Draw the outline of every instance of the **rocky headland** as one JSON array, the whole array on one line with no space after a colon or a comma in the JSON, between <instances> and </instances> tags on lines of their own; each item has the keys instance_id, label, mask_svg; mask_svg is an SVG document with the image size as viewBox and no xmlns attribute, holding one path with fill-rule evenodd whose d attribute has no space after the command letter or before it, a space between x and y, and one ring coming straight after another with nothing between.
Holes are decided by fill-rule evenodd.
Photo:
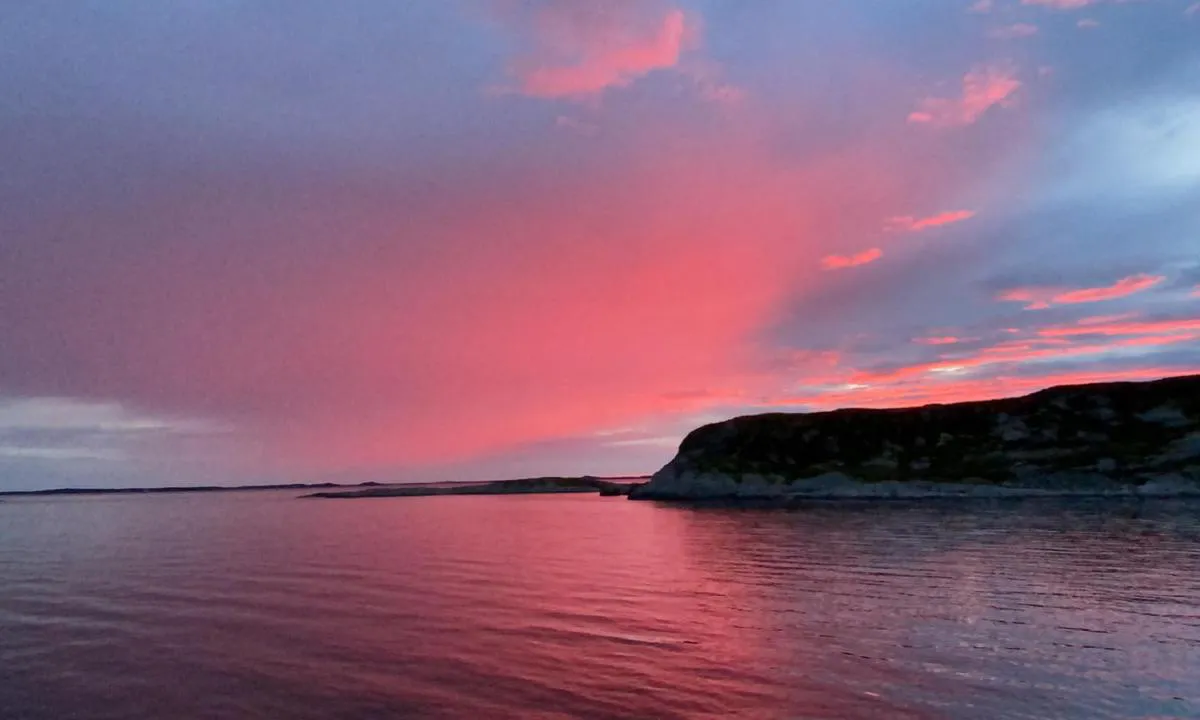
<instances>
[{"instance_id":1,"label":"rocky headland","mask_svg":"<svg viewBox=\"0 0 1200 720\"><path fill-rule=\"evenodd\" d=\"M847 409L814 413L775 413L739 417L697 428L683 440L675 458L630 494L631 499L787 501L809 499L1070 496L1200 496L1200 374L1148 382L1060 386L1018 398L896 409Z\"/></svg>"}]
</instances>

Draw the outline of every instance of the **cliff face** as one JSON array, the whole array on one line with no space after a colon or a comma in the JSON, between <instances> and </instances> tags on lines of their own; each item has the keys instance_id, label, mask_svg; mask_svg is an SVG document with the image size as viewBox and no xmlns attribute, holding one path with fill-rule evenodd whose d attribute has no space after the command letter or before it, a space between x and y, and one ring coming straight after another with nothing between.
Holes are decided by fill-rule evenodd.
<instances>
[{"instance_id":1,"label":"cliff face","mask_svg":"<svg viewBox=\"0 0 1200 720\"><path fill-rule=\"evenodd\" d=\"M668 499L818 497L893 497L943 495L1132 494L1200 494L1200 379L1199 375L1142 383L1121 383L1057 387L1019 398L891 410L850 409L808 414L778 413L740 417L698 428L684 439L675 458L630 496L636 499Z\"/></svg>"}]
</instances>

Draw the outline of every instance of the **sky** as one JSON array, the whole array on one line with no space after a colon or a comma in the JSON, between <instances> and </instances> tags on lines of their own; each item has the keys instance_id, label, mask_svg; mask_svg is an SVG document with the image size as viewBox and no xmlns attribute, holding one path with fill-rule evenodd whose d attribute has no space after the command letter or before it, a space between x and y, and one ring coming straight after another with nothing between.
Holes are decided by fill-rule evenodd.
<instances>
[{"instance_id":1,"label":"sky","mask_svg":"<svg viewBox=\"0 0 1200 720\"><path fill-rule=\"evenodd\" d=\"M0 489L263 482L467 480L550 474L634 474L657 470L693 426L750 412L901 406L1022 394L1060 383L1145 379L1200 371L1200 4L1187 0L617 0L449 0L434 2L275 0L8 0L0 11Z\"/></svg>"}]
</instances>

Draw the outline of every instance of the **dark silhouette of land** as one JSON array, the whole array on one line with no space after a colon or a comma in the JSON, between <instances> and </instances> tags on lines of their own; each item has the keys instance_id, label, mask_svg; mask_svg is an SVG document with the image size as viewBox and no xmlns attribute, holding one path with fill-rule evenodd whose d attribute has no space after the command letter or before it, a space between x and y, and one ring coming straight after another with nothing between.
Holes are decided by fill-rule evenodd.
<instances>
[{"instance_id":1,"label":"dark silhouette of land","mask_svg":"<svg viewBox=\"0 0 1200 720\"><path fill-rule=\"evenodd\" d=\"M303 497L348 499L357 498L402 497L454 495L550 494L565 493L597 493L603 496L615 496L628 495L632 489L646 480L646 476L606 477L583 476L579 477L543 477L475 483L448 483L433 485L394 485L346 491L318 492Z\"/></svg>"},{"instance_id":2,"label":"dark silhouette of land","mask_svg":"<svg viewBox=\"0 0 1200 720\"><path fill-rule=\"evenodd\" d=\"M1200 495L1200 374L1145 382L1126 382L1054 387L1022 397L894 409L846 409L814 413L773 413L739 417L699 427L684 438L674 459L652 476L597 477L543 477L493 481L392 484L374 482L134 488L72 488L0 492L0 496L30 496L191 493L269 490L308 490L304 497L344 499L412 496L589 493L655 500L760 499L778 500L799 497L917 497L955 495L998 497L1034 494L1133 495Z\"/></svg>"},{"instance_id":3,"label":"dark silhouette of land","mask_svg":"<svg viewBox=\"0 0 1200 720\"><path fill-rule=\"evenodd\" d=\"M848 409L811 413L773 413L738 417L697 428L684 438L674 459L630 495L634 499L687 500L721 498L786 499L794 497L897 497L960 494L994 497L1023 494L1200 495L1200 374L1143 382L1102 383L1054 387L1022 397L894 409Z\"/></svg>"},{"instance_id":4,"label":"dark silhouette of land","mask_svg":"<svg viewBox=\"0 0 1200 720\"><path fill-rule=\"evenodd\" d=\"M61 488L20 491L0 491L0 497L96 495L168 494L292 490L322 490L302 497L349 498L454 495L518 494L578 492L591 492L603 495L626 495L631 487L645 480L646 476L608 477L583 476L579 477L546 477L482 482L402 483L390 484L371 481L353 484L329 483L315 483L260 484L231 486L182 486L115 488Z\"/></svg>"},{"instance_id":5,"label":"dark silhouette of land","mask_svg":"<svg viewBox=\"0 0 1200 720\"><path fill-rule=\"evenodd\" d=\"M299 490L337 488L357 488L379 486L383 484L375 482L367 482L355 484L343 484L328 482L311 484L301 483L244 485L232 486L179 486L120 488L77 488L73 487L22 491L0 491L0 496L38 496L83 495L137 494L162 494L224 492L272 490Z\"/></svg>"}]
</instances>

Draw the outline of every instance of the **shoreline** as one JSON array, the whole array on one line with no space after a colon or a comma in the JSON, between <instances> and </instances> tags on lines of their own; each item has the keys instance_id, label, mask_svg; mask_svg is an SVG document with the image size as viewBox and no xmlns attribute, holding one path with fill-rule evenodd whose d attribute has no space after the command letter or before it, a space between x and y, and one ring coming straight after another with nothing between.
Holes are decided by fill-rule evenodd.
<instances>
[{"instance_id":1,"label":"shoreline","mask_svg":"<svg viewBox=\"0 0 1200 720\"><path fill-rule=\"evenodd\" d=\"M1200 498L1200 483L1181 477L1166 477L1139 484L1104 481L1088 478L1072 487L1066 484L1055 486L1055 482L1065 482L1064 478L1049 478L1041 485L1015 485L917 480L867 482L836 472L817 477L785 483L772 483L756 476L741 479L730 476L709 474L700 478L683 477L674 483L659 482L637 488L630 495L630 500L661 501L679 503L701 503L714 502L766 504L858 502L952 500L982 500L1048 498L1142 499L1149 498Z\"/></svg>"},{"instance_id":2,"label":"shoreline","mask_svg":"<svg viewBox=\"0 0 1200 720\"><path fill-rule=\"evenodd\" d=\"M265 491L320 491L299 497L364 498L448 495L525 494L564 492L597 492L603 495L625 495L632 487L648 480L648 476L594 476L527 478L493 481L440 482L426 483L384 483L372 481L350 484L329 482L234 485L132 487L128 488L111 487L101 488L69 487L29 490L0 490L0 503L2 498L114 495L204 494L211 493Z\"/></svg>"},{"instance_id":3,"label":"shoreline","mask_svg":"<svg viewBox=\"0 0 1200 720\"><path fill-rule=\"evenodd\" d=\"M550 494L598 494L602 496L624 496L648 480L647 476L632 476L610 477L583 476L579 477L553 477L531 478L436 486L426 484L396 485L345 491L330 491L307 494L300 498L331 499L359 499L401 497L509 495Z\"/></svg>"},{"instance_id":4,"label":"shoreline","mask_svg":"<svg viewBox=\"0 0 1200 720\"><path fill-rule=\"evenodd\" d=\"M810 478L788 481L751 474L686 473L661 473L645 485L636 487L630 494L631 500L671 500L676 503L694 500L744 500L785 503L795 500L914 500L948 498L967 498L1108 497L1121 498L1156 497L1200 497L1200 483L1183 475L1164 475L1142 482L1123 482L1096 475L1072 474L1048 474L1036 480L998 484L983 481L903 480L867 481L842 473L826 473Z\"/></svg>"},{"instance_id":5,"label":"shoreline","mask_svg":"<svg viewBox=\"0 0 1200 720\"><path fill-rule=\"evenodd\" d=\"M23 497L93 495L154 494L171 494L237 492L277 490L294 490L346 488L354 488L372 486L383 486L379 483L366 483L347 485L336 483L287 483L283 484L270 484L223 486L171 486L120 488L92 488L70 487L30 490L20 490L0 491L0 497Z\"/></svg>"}]
</instances>

